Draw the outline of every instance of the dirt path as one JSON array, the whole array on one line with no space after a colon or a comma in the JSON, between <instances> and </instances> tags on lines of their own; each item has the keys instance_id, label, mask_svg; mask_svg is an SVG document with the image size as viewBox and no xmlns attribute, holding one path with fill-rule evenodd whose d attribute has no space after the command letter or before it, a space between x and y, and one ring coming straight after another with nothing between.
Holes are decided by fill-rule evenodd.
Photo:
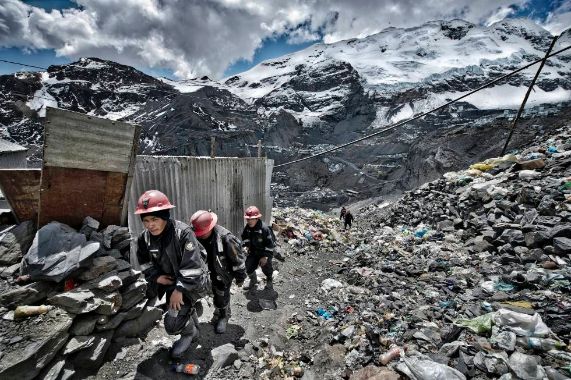
<instances>
[{"instance_id":1,"label":"dirt path","mask_svg":"<svg viewBox=\"0 0 571 380\"><path fill-rule=\"evenodd\" d=\"M320 284L323 280L330 277L337 271L335 263L343 256L343 246L328 250L318 246L310 248L306 254L298 256L295 252L289 252L286 262L277 262L278 271L273 291L263 289L264 281L260 282L257 291L248 293L233 286L231 302L232 314L226 334L216 335L210 322L213 310L210 298L203 302L203 312L200 318L200 337L181 362L198 364L201 368L200 375L193 378L202 379L218 379L257 378L264 369L261 363L257 369L249 353L255 355L260 343L275 352L300 352L299 340L287 340L286 333L290 319L297 314L301 320L309 311L325 305L319 305ZM126 341L124 346L113 346L108 353L106 362L92 379L189 379L188 375L178 374L173 371L168 349L176 338L167 335L161 322L148 335L144 340L134 340ZM238 366L230 366L217 371L211 370L212 362L211 349L231 342L239 351L241 362ZM277 303L277 310L262 310L258 299L273 300ZM318 339L306 344L316 346L320 344ZM264 278L260 271L259 279ZM287 245L286 250L293 250Z\"/></svg>"}]
</instances>

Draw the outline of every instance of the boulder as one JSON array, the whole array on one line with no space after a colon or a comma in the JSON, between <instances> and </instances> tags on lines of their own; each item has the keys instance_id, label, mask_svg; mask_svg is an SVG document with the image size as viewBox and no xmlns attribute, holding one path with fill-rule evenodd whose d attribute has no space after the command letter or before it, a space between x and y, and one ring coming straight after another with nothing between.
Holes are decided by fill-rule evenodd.
<instances>
[{"instance_id":1,"label":"boulder","mask_svg":"<svg viewBox=\"0 0 571 380\"><path fill-rule=\"evenodd\" d=\"M561 237L557 237L553 239L553 243L554 251L557 254L567 254L571 253L571 239L569 238Z\"/></svg>"},{"instance_id":2,"label":"boulder","mask_svg":"<svg viewBox=\"0 0 571 380\"><path fill-rule=\"evenodd\" d=\"M110 346L112 341L113 331L108 331L101 333L93 335L94 340L93 345L78 352L74 359L75 367L85 369L96 369L100 367Z\"/></svg>"},{"instance_id":3,"label":"boulder","mask_svg":"<svg viewBox=\"0 0 571 380\"><path fill-rule=\"evenodd\" d=\"M11 339L13 343L6 347L2 347L3 354L0 358L0 379L34 379L49 363L68 340L68 330L72 322L71 316L60 309L55 308L40 318L31 318L16 322L3 320L2 324L9 324L7 327L12 334L17 334L22 338L18 340Z\"/></svg>"},{"instance_id":4,"label":"boulder","mask_svg":"<svg viewBox=\"0 0 571 380\"><path fill-rule=\"evenodd\" d=\"M20 262L25 253L26 253L31 245L35 235L36 229L35 231L34 223L30 221L26 221L15 226L8 231L0 234L0 265L12 265Z\"/></svg>"},{"instance_id":5,"label":"boulder","mask_svg":"<svg viewBox=\"0 0 571 380\"><path fill-rule=\"evenodd\" d=\"M234 361L238 359L238 353L233 344L229 343L220 346L215 348L211 350L211 354L213 359L212 370L217 370L233 364Z\"/></svg>"},{"instance_id":6,"label":"boulder","mask_svg":"<svg viewBox=\"0 0 571 380\"><path fill-rule=\"evenodd\" d=\"M89 268L78 276L78 279L85 281L93 280L108 272L112 271L117 266L116 259L110 256L103 256L94 258L90 264Z\"/></svg>"},{"instance_id":7,"label":"boulder","mask_svg":"<svg viewBox=\"0 0 571 380\"><path fill-rule=\"evenodd\" d=\"M0 305L12 308L21 305L31 305L45 299L55 288L55 284L43 281L39 281L23 286L14 288L0 295Z\"/></svg>"}]
</instances>

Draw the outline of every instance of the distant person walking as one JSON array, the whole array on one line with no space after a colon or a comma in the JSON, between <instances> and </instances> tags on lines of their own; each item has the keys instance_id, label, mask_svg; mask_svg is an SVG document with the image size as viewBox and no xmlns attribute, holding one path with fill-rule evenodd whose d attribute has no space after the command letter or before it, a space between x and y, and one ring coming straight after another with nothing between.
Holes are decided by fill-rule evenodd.
<instances>
[{"instance_id":1,"label":"distant person walking","mask_svg":"<svg viewBox=\"0 0 571 380\"><path fill-rule=\"evenodd\" d=\"M343 220L344 220L344 218L346 213L346 209L347 208L343 207L342 206L340 214L340 218L338 219Z\"/></svg>"},{"instance_id":2,"label":"distant person walking","mask_svg":"<svg viewBox=\"0 0 571 380\"><path fill-rule=\"evenodd\" d=\"M191 221L196 237L205 249L207 253L207 260L212 287L215 310L214 320L216 333L221 334L226 331L228 320L231 316L230 303L230 290L232 282L235 278L238 287L241 287L246 277L245 257L242 249L240 240L234 236L231 232L217 223L217 215L213 212L202 210L198 210L191 217Z\"/></svg>"},{"instance_id":3,"label":"distant person walking","mask_svg":"<svg viewBox=\"0 0 571 380\"><path fill-rule=\"evenodd\" d=\"M353 222L354 218L350 210L346 210L344 217L344 228L345 230L350 229L352 225L352 220Z\"/></svg>"}]
</instances>

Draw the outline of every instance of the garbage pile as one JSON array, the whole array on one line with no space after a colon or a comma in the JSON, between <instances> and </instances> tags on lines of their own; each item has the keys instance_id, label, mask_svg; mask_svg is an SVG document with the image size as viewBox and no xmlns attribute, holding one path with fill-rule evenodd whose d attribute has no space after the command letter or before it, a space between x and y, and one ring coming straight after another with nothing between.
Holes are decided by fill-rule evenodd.
<instances>
[{"instance_id":1,"label":"garbage pile","mask_svg":"<svg viewBox=\"0 0 571 380\"><path fill-rule=\"evenodd\" d=\"M291 316L287 333L290 340L300 342L296 359L282 364L283 369L305 362L315 365L318 359L305 347L327 336L329 347L318 355L325 356L327 371L315 375L324 378L344 377L352 380L373 378L386 379L566 379L571 377L571 138L568 127L554 137L515 154L479 163L466 170L452 173L405 194L402 199L383 212L374 206L361 210L359 219L369 221L351 233L355 242L347 249L339 271L323 282L320 297L306 301L307 310Z\"/></svg>"},{"instance_id":2,"label":"garbage pile","mask_svg":"<svg viewBox=\"0 0 571 380\"><path fill-rule=\"evenodd\" d=\"M141 272L133 269L127 260L131 238L126 227L109 226L99 232L99 222L87 216L79 232L64 224L52 222L35 232L31 223L26 222L16 226L9 237L0 236L0 263L6 267L0 268L0 313L2 320L0 327L0 378L7 379L64 379L85 374L100 367L112 343L129 345L148 332L162 316L162 310L149 305L146 295L147 284Z\"/></svg>"},{"instance_id":3,"label":"garbage pile","mask_svg":"<svg viewBox=\"0 0 571 380\"><path fill-rule=\"evenodd\" d=\"M299 255L303 255L314 252L318 250L321 252L330 252L349 241L349 237L338 230L341 225L339 220L323 212L292 207L285 208L273 209L274 222L272 228L282 247L287 251Z\"/></svg>"}]
</instances>

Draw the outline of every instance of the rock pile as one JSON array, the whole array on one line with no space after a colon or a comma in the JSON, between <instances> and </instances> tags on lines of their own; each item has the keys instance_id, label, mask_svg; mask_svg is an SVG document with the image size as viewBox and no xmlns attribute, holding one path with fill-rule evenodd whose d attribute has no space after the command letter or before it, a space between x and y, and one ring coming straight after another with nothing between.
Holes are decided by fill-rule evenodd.
<instances>
[{"instance_id":1,"label":"rock pile","mask_svg":"<svg viewBox=\"0 0 571 380\"><path fill-rule=\"evenodd\" d=\"M130 237L127 227L109 226L100 232L97 220L87 217L79 233L65 224L53 222L41 228L30 241L30 224L23 223L14 230L10 239L1 239L0 247L9 246L5 241L10 241L11 250L2 251L2 264L9 265L0 269L0 275L3 279L0 290L0 309L3 319L0 329L0 378L31 379L37 377L44 379L64 379L82 375L98 368L102 363L111 344L130 344L146 334L162 316L162 310L149 305L146 295L147 284L141 272L133 269L128 261ZM25 305L48 305L40 308L21 308ZM26 316L25 309L36 309Z\"/></svg>"},{"instance_id":2,"label":"rock pile","mask_svg":"<svg viewBox=\"0 0 571 380\"><path fill-rule=\"evenodd\" d=\"M306 301L307 311L290 316L287 333L289 338L300 343L297 352L288 351L282 355L282 368L293 368L300 364L307 369L321 362L328 369L318 374L320 378L379 379L405 378L418 380L441 379L563 379L571 377L571 255L571 135L566 127L549 141L540 141L520 153L479 163L464 171L448 173L442 178L405 194L401 200L384 210L372 205L358 213L361 220L368 220L350 233L353 241L337 271L322 283L322 295ZM330 346L324 350L314 344L327 335Z\"/></svg>"}]
</instances>

